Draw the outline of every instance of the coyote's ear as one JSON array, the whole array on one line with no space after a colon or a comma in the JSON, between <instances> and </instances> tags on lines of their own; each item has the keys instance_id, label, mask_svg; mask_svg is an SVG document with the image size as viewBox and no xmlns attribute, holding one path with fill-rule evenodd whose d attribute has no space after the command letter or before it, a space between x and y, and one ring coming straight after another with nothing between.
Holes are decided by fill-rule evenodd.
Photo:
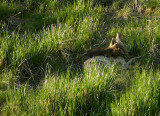
<instances>
[{"instance_id":1,"label":"coyote's ear","mask_svg":"<svg viewBox=\"0 0 160 116\"><path fill-rule=\"evenodd\" d=\"M117 32L116 38L115 38L118 43L120 41L119 36L119 34Z\"/></svg>"},{"instance_id":2,"label":"coyote's ear","mask_svg":"<svg viewBox=\"0 0 160 116\"><path fill-rule=\"evenodd\" d=\"M115 39L115 41L124 47L124 45L121 41L119 37L119 36L118 32Z\"/></svg>"},{"instance_id":3,"label":"coyote's ear","mask_svg":"<svg viewBox=\"0 0 160 116\"><path fill-rule=\"evenodd\" d=\"M111 43L110 41L109 47L114 45L116 42L114 38L112 38Z\"/></svg>"}]
</instances>

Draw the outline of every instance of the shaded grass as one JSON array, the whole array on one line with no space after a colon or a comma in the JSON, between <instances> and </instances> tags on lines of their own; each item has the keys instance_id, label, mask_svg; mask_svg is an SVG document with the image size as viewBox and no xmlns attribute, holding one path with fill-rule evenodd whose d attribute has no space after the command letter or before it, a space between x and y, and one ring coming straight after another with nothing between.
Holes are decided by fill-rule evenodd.
<instances>
[{"instance_id":1,"label":"shaded grass","mask_svg":"<svg viewBox=\"0 0 160 116\"><path fill-rule=\"evenodd\" d=\"M20 8L16 3L4 0L2 0L0 6L0 12L1 12L0 16L0 20L2 19L6 19L4 18L9 17L13 15L20 10Z\"/></svg>"}]
</instances>

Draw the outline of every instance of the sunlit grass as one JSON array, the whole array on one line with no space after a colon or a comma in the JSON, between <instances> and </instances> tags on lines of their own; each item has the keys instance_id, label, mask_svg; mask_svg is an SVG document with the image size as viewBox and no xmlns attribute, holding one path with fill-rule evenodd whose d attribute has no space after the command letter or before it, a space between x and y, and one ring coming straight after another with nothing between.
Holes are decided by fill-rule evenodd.
<instances>
[{"instance_id":1,"label":"sunlit grass","mask_svg":"<svg viewBox=\"0 0 160 116\"><path fill-rule=\"evenodd\" d=\"M110 93L111 85L116 75L116 73L111 73L114 69L114 67L107 71L107 72L103 70L99 71L95 71L93 70L90 74L80 75L76 75L73 78L71 72L67 72L66 74L56 75L58 74L52 75L47 75L45 76L45 80L43 81L41 86L35 91L31 90L26 86L19 86L15 85L9 89L9 90L6 107L5 106L3 110L5 114L9 113L11 115L15 114L17 115L22 114L26 114L28 111L28 115L77 115L94 114L99 114L99 113L104 115L108 112L109 113L106 109L109 104L113 98L112 94Z\"/></svg>"},{"instance_id":2,"label":"sunlit grass","mask_svg":"<svg viewBox=\"0 0 160 116\"><path fill-rule=\"evenodd\" d=\"M119 99L114 103L112 103L112 111L113 115L117 116L126 115L132 116L133 115L139 115L137 116L144 115L158 115L159 107L159 93L160 85L159 87L160 74L158 73L154 74L152 71L150 72L143 70L141 75L138 71L135 77L137 78L132 82L132 87L128 90L127 90L126 94L121 97L119 101Z\"/></svg>"},{"instance_id":3,"label":"sunlit grass","mask_svg":"<svg viewBox=\"0 0 160 116\"><path fill-rule=\"evenodd\" d=\"M160 107L159 106L160 101L159 90L159 83L160 71L148 69L149 64L152 60L152 47L160 41L159 10L159 6L155 4L160 2L141 2L140 7L145 6L144 10L141 14L133 9L134 2L114 1L113 4L104 1L90 0L60 0L25 0L24 2L8 0L3 0L0 4L0 23L8 24L10 27L1 28L0 31L0 114L7 115L93 115L111 115L115 116L136 115L140 116L147 115L158 115ZM122 41L127 49L129 50L131 57L138 56L142 56L141 60L137 66L132 66L126 70L121 69L121 67L114 67L107 69L101 69L97 70L93 69L89 72L84 72L81 66L83 63L75 61L79 56L88 50L97 46L102 47L108 45L111 38L116 36L118 32ZM17 21L18 18L18 25L14 26L12 22ZM19 12L21 14L14 15Z\"/></svg>"}]
</instances>

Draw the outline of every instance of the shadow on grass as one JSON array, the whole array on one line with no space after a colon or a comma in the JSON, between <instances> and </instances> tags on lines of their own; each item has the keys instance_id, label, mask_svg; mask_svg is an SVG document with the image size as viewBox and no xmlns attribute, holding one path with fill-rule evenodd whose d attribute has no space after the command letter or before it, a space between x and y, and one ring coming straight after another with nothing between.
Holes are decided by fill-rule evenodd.
<instances>
[{"instance_id":1,"label":"shadow on grass","mask_svg":"<svg viewBox=\"0 0 160 116\"><path fill-rule=\"evenodd\" d=\"M16 71L19 76L19 81L22 83L30 83L28 84L34 87L32 88L35 88L43 81L46 74L50 73L51 75L54 74L67 74L67 70L70 69L70 73L71 71L72 75L76 75L77 73L81 73L81 69L78 66L78 64L74 64L72 60L71 59L69 60L62 55L60 51L56 51L54 54L52 50L52 55L48 56L44 53L41 52L33 54L32 55L30 58L26 59L21 63L19 65L16 70Z\"/></svg>"}]
</instances>

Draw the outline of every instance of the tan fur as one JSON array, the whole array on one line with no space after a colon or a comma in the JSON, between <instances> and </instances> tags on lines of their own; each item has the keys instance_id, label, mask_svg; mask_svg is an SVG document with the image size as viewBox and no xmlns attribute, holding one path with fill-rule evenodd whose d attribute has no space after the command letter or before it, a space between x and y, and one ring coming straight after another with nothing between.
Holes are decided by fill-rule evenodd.
<instances>
[{"instance_id":1,"label":"tan fur","mask_svg":"<svg viewBox=\"0 0 160 116\"><path fill-rule=\"evenodd\" d=\"M108 47L102 48L97 48L90 50L85 54L90 57L92 57L86 60L85 61L83 65L84 71L89 72L90 72L90 68L91 70L93 65L94 67L95 65L95 69L98 69L99 67L103 68L108 67L106 68L112 67L115 63L118 66L122 66L122 68L127 69L128 66L132 64L130 63L136 62L134 61L140 58L142 57L129 58L128 50L126 49L125 48L119 37L119 34L117 34L116 38L112 38L112 39ZM93 57L94 56L96 57Z\"/></svg>"},{"instance_id":2,"label":"tan fur","mask_svg":"<svg viewBox=\"0 0 160 116\"><path fill-rule=\"evenodd\" d=\"M109 45L109 47L101 48L95 48L90 50L85 54L90 57L97 56L102 56L111 57L115 57L119 56L128 57L128 50L126 50L123 44L120 40L119 38L119 34L118 33L115 39L113 37Z\"/></svg>"},{"instance_id":3,"label":"tan fur","mask_svg":"<svg viewBox=\"0 0 160 116\"><path fill-rule=\"evenodd\" d=\"M116 43L117 43L122 46L124 47L124 45L121 41L119 37L119 34L117 32L116 38L112 38L111 42L109 46L111 46Z\"/></svg>"},{"instance_id":4,"label":"tan fur","mask_svg":"<svg viewBox=\"0 0 160 116\"><path fill-rule=\"evenodd\" d=\"M122 42L120 41L119 34L117 34L116 38L112 38L112 39L108 47L100 48L95 48L88 51L82 55L79 59L80 59L85 56L88 56L90 58L96 56L101 56L112 57L116 57L121 56L125 58L128 58L129 57L128 52L128 50L126 50Z\"/></svg>"}]
</instances>

